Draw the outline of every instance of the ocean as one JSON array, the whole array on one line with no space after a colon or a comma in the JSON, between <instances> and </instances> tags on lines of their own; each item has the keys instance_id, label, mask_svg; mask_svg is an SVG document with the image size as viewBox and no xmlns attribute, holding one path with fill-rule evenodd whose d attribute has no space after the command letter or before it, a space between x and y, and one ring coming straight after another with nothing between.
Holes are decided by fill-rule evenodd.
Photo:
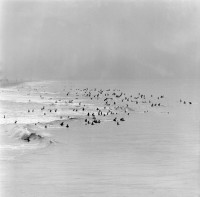
<instances>
[{"instance_id":1,"label":"ocean","mask_svg":"<svg viewBox=\"0 0 200 197\"><path fill-rule=\"evenodd\" d=\"M108 81L33 81L0 88L0 196L4 197L31 197L35 196L40 197L45 196L96 197L130 197L161 197L196 197L200 196L199 182L200 114L200 83L192 80L182 81L175 80L129 81Z\"/></svg>"}]
</instances>

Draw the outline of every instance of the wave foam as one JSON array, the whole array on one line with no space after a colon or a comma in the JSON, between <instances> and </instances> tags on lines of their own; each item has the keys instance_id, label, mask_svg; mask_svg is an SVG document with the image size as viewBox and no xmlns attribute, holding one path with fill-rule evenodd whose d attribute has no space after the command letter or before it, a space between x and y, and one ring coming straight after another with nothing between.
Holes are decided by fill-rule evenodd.
<instances>
[{"instance_id":1,"label":"wave foam","mask_svg":"<svg viewBox=\"0 0 200 197\"><path fill-rule=\"evenodd\" d=\"M37 132L27 127L29 126L26 125L22 125L24 126L16 126L11 129L10 133L11 137L14 137L21 140L28 142L42 142L51 143L49 144L54 143L54 140L50 139L47 135L42 135L35 133Z\"/></svg>"}]
</instances>

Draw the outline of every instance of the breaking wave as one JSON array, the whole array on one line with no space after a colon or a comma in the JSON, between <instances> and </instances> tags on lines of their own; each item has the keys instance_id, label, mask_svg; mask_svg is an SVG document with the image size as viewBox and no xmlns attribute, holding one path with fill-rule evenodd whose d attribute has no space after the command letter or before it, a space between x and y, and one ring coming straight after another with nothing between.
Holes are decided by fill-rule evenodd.
<instances>
[{"instance_id":1,"label":"breaking wave","mask_svg":"<svg viewBox=\"0 0 200 197\"><path fill-rule=\"evenodd\" d=\"M38 132L34 130L29 128L29 125L19 125L14 127L9 131L10 136L23 141L29 143L35 143L46 144L46 145L50 144L55 143L55 140L51 139L48 135L40 134L36 133Z\"/></svg>"}]
</instances>

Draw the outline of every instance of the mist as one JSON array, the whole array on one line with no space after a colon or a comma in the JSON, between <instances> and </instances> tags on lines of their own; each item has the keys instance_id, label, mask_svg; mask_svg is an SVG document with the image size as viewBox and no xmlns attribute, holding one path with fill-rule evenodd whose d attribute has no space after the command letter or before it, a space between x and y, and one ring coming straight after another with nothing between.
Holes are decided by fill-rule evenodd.
<instances>
[{"instance_id":1,"label":"mist","mask_svg":"<svg viewBox=\"0 0 200 197\"><path fill-rule=\"evenodd\" d=\"M138 1L59 1L44 1L5 1L2 3L1 40L2 45L1 62L1 75L5 77L16 79L26 79L30 80L39 79L89 79L94 80L115 79L119 80L136 79L146 79L161 78L172 79L176 78L183 79L198 78L200 75L200 25L199 21L200 17L200 4L196 1L164 1L148 0Z\"/></svg>"}]
</instances>

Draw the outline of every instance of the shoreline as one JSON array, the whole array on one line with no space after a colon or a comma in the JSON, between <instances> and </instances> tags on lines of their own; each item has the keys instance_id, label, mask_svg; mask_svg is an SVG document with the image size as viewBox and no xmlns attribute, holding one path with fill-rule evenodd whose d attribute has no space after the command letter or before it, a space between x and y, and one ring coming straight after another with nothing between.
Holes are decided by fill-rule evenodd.
<instances>
[{"instance_id":1,"label":"shoreline","mask_svg":"<svg viewBox=\"0 0 200 197\"><path fill-rule=\"evenodd\" d=\"M25 82L27 81L16 81L18 82L14 81L7 81L9 82L4 82L6 83L2 82L0 84L0 88L3 88L16 86L24 83Z\"/></svg>"}]
</instances>

